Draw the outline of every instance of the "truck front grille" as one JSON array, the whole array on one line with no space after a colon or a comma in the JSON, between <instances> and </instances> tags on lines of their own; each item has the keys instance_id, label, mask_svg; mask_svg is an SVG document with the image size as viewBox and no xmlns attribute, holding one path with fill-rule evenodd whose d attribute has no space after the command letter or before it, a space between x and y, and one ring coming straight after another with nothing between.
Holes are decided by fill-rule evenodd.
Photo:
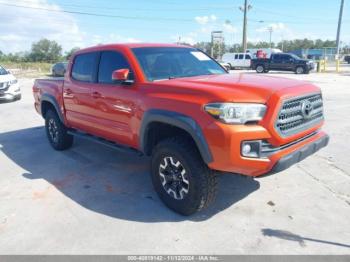
<instances>
[{"instance_id":1,"label":"truck front grille","mask_svg":"<svg viewBox=\"0 0 350 262\"><path fill-rule=\"evenodd\" d=\"M323 102L321 94L313 94L288 100L284 102L280 111L276 122L275 127L279 134L284 137L292 135L305 130L322 121L324 117L323 112Z\"/></svg>"}]
</instances>

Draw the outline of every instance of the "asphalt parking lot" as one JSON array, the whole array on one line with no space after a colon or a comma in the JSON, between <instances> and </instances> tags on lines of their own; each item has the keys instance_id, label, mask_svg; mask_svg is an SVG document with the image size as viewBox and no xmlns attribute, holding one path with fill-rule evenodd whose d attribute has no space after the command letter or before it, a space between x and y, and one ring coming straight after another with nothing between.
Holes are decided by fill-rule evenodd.
<instances>
[{"instance_id":1,"label":"asphalt parking lot","mask_svg":"<svg viewBox=\"0 0 350 262\"><path fill-rule=\"evenodd\" d=\"M149 174L149 163L147 158L119 152L91 142L76 139L72 149L62 152L55 152L48 144L43 126L43 119L34 111L31 90L33 79L19 79L23 94L21 101L0 104L0 254L204 254L350 254L350 142L350 73L334 74L330 73L303 75L272 73L276 77L289 77L313 82L323 90L325 105L326 124L324 128L332 137L329 146L295 166L281 173L257 179L228 174L220 176L220 190L216 202L207 210L190 217L182 217L167 209L158 198L152 187Z\"/></svg>"}]
</instances>

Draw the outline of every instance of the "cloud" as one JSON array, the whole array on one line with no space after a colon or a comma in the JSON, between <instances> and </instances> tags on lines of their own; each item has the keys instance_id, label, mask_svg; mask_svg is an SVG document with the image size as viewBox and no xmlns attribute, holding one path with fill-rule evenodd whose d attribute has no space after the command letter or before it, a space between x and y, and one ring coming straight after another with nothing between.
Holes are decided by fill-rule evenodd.
<instances>
[{"instance_id":1,"label":"cloud","mask_svg":"<svg viewBox=\"0 0 350 262\"><path fill-rule=\"evenodd\" d=\"M256 29L256 32L260 32L259 33L268 31L269 28L272 28L273 32L280 32L288 30L288 29L284 23L274 23L270 24L268 26L262 27Z\"/></svg>"},{"instance_id":2,"label":"cloud","mask_svg":"<svg viewBox=\"0 0 350 262\"><path fill-rule=\"evenodd\" d=\"M229 33L237 33L238 31L238 29L231 24L225 23L221 26L223 26L223 31Z\"/></svg>"},{"instance_id":3,"label":"cloud","mask_svg":"<svg viewBox=\"0 0 350 262\"><path fill-rule=\"evenodd\" d=\"M182 43L186 43L192 45L196 44L198 41L197 36L198 38L198 33L196 32L190 32L184 35L178 36L180 35L174 35L170 37L172 40L172 41L176 42L180 41Z\"/></svg>"},{"instance_id":4,"label":"cloud","mask_svg":"<svg viewBox=\"0 0 350 262\"><path fill-rule=\"evenodd\" d=\"M0 50L7 53L10 52L18 52L30 49L32 43L41 39L41 38L45 38L56 41L62 45L63 49L67 50L75 46L82 46L84 43L83 34L80 30L74 17L66 13L50 12L25 8L4 5L1 7L2 11L2 21L0 25L1 36L0 40ZM42 8L56 10L61 10L59 6L54 4L50 4L45 0L27 0L23 5L35 8ZM14 1L4 0L3 3L14 4Z\"/></svg>"},{"instance_id":5,"label":"cloud","mask_svg":"<svg viewBox=\"0 0 350 262\"><path fill-rule=\"evenodd\" d=\"M214 22L218 19L217 18L216 16L212 14L213 15L205 16L197 16L194 18L197 23L201 25L205 25L209 23L210 22Z\"/></svg>"}]
</instances>

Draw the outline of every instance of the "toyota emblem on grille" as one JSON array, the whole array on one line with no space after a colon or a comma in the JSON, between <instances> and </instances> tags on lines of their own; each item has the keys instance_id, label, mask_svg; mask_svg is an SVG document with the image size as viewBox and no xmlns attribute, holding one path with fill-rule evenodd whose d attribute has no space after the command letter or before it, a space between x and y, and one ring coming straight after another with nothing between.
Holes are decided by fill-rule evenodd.
<instances>
[{"instance_id":1,"label":"toyota emblem on grille","mask_svg":"<svg viewBox=\"0 0 350 262\"><path fill-rule=\"evenodd\" d=\"M304 118L307 119L311 117L313 109L313 104L308 100L307 100L302 103L301 111Z\"/></svg>"}]
</instances>

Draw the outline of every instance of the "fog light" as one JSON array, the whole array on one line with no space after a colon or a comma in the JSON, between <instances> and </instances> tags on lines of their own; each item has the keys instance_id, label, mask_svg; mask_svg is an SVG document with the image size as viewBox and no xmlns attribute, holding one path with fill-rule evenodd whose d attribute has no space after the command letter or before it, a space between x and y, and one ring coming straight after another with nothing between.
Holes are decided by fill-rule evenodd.
<instances>
[{"instance_id":1,"label":"fog light","mask_svg":"<svg viewBox=\"0 0 350 262\"><path fill-rule=\"evenodd\" d=\"M261 141L259 140L255 140L257 141L244 141L242 144L241 148L241 152L242 156L247 157L255 158L259 158L260 157L261 145Z\"/></svg>"}]
</instances>

